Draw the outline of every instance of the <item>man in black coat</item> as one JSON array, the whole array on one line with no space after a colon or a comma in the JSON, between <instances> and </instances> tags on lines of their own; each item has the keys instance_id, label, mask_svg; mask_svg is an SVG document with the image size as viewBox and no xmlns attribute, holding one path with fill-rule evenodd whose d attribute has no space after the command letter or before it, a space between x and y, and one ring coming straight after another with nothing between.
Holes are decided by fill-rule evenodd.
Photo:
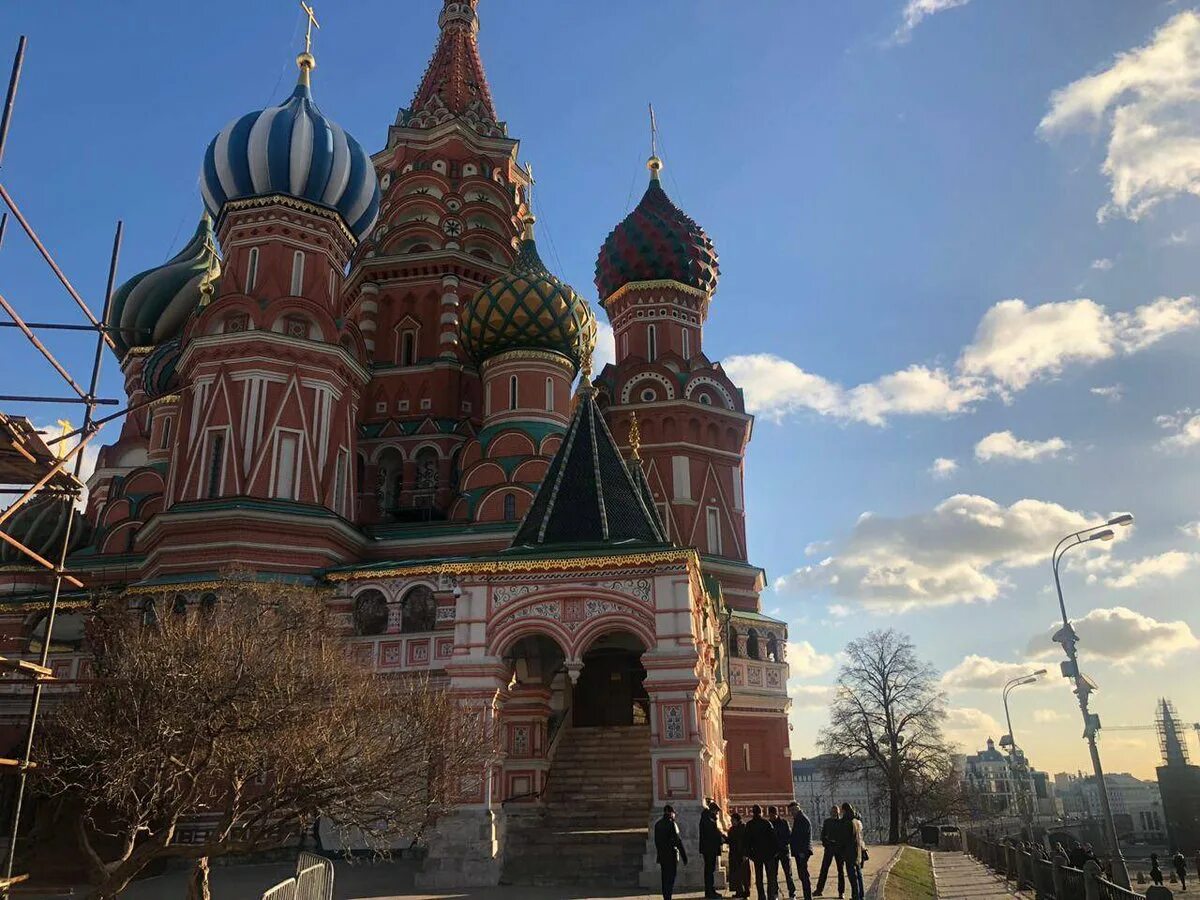
<instances>
[{"instance_id":1,"label":"man in black coat","mask_svg":"<svg viewBox=\"0 0 1200 900\"><path fill-rule=\"evenodd\" d=\"M792 817L792 823L790 849L792 857L796 860L797 874L801 882L804 900L812 900L812 891L810 877L808 869L808 861L812 854L812 824L796 802L791 802L788 807Z\"/></svg>"},{"instance_id":2,"label":"man in black coat","mask_svg":"<svg viewBox=\"0 0 1200 900\"><path fill-rule=\"evenodd\" d=\"M663 900L672 900L679 858L687 865L687 855L675 819L675 809L669 804L664 807L663 815L654 826L654 837L657 860L661 870Z\"/></svg>"},{"instance_id":3,"label":"man in black coat","mask_svg":"<svg viewBox=\"0 0 1200 900\"><path fill-rule=\"evenodd\" d=\"M841 823L839 807L835 804L831 810L830 816L823 821L820 838L823 848L823 856L816 890L814 896L822 896L831 862L836 864L838 893L839 898L844 897L845 884L844 875L844 864L838 852L840 840Z\"/></svg>"},{"instance_id":4,"label":"man in black coat","mask_svg":"<svg viewBox=\"0 0 1200 900\"><path fill-rule=\"evenodd\" d=\"M768 818L775 831L778 845L776 861L771 865L769 883L772 897L778 896L778 870L782 867L786 880L789 898L795 898L795 887L791 871L790 858L790 847L791 833L789 824L785 818L780 817L777 807L771 806L768 810Z\"/></svg>"},{"instance_id":5,"label":"man in black coat","mask_svg":"<svg viewBox=\"0 0 1200 900\"><path fill-rule=\"evenodd\" d=\"M743 823L740 814L733 812L731 816L731 826L727 836L729 848L729 882L735 898L749 898L750 882L750 870L748 856L747 826Z\"/></svg>"},{"instance_id":6,"label":"man in black coat","mask_svg":"<svg viewBox=\"0 0 1200 900\"><path fill-rule=\"evenodd\" d=\"M768 900L766 890L766 872L771 863L778 860L778 841L772 824L762 817L762 807L755 804L752 808L752 816L746 827L749 856L754 865L758 900ZM772 892L770 900L775 900L777 888Z\"/></svg>"},{"instance_id":7,"label":"man in black coat","mask_svg":"<svg viewBox=\"0 0 1200 900\"><path fill-rule=\"evenodd\" d=\"M718 898L723 897L715 890L715 872L717 861L720 856L723 844L727 841L727 837L720 829L718 818L721 809L715 802L710 800L706 808L702 811L699 826L699 848L704 864L704 889L706 898Z\"/></svg>"}]
</instances>

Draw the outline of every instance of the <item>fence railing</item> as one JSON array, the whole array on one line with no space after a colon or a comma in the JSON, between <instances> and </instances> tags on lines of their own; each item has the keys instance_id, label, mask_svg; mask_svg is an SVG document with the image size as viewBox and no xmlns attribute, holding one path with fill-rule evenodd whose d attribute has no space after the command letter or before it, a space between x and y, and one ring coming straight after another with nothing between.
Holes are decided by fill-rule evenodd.
<instances>
[{"instance_id":1,"label":"fence railing","mask_svg":"<svg viewBox=\"0 0 1200 900\"><path fill-rule=\"evenodd\" d=\"M1121 887L1098 875L1042 858L1012 845L988 840L968 832L965 839L966 852L1015 885L1018 890L1032 891L1039 900L1143 900L1143 895Z\"/></svg>"},{"instance_id":2,"label":"fence railing","mask_svg":"<svg viewBox=\"0 0 1200 900\"><path fill-rule=\"evenodd\" d=\"M301 852L297 862L296 875L267 890L262 896L262 900L332 900L333 894L334 871L332 863L326 858L307 852Z\"/></svg>"}]
</instances>

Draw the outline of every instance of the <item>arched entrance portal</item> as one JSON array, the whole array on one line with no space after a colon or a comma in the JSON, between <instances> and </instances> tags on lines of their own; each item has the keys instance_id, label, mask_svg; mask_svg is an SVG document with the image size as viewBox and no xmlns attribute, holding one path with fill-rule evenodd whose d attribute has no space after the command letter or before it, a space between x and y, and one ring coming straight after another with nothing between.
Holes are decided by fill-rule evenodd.
<instances>
[{"instance_id":1,"label":"arched entrance portal","mask_svg":"<svg viewBox=\"0 0 1200 900\"><path fill-rule=\"evenodd\" d=\"M599 637L582 657L583 665L574 688L573 705L573 723L575 727L591 727L648 725L649 699L643 684L647 673L640 660L646 648L638 638L627 632L612 632Z\"/></svg>"}]
</instances>

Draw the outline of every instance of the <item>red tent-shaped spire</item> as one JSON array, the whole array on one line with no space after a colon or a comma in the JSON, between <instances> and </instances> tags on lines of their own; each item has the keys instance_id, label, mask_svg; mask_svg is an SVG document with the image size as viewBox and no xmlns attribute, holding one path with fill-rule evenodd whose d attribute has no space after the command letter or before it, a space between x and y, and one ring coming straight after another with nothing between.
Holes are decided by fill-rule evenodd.
<instances>
[{"instance_id":1,"label":"red tent-shaped spire","mask_svg":"<svg viewBox=\"0 0 1200 900\"><path fill-rule=\"evenodd\" d=\"M401 112L399 125L424 129L433 128L457 118L462 120L474 131L484 136L501 137L506 133L505 125L498 120L477 43L479 23L476 8L479 0L445 0L439 20L440 39L410 108Z\"/></svg>"}]
</instances>

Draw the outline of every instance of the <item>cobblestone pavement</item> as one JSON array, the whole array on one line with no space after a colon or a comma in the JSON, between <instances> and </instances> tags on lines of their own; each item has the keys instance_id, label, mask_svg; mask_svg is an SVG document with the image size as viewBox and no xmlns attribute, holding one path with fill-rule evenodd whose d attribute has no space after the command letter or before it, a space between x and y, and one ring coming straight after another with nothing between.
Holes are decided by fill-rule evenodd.
<instances>
[{"instance_id":1,"label":"cobblestone pavement","mask_svg":"<svg viewBox=\"0 0 1200 900\"><path fill-rule=\"evenodd\" d=\"M934 874L939 900L996 900L1000 898L1028 898L1032 900L1032 895L1018 891L1003 879L995 875L983 864L961 852L934 852L932 856Z\"/></svg>"},{"instance_id":2,"label":"cobblestone pavement","mask_svg":"<svg viewBox=\"0 0 1200 900\"><path fill-rule=\"evenodd\" d=\"M640 893L635 889L596 889L561 887L529 887L521 886L458 890L430 893L413 889L413 867L409 862L369 864L337 863L335 881L335 900L590 900L602 898L620 898L624 900L657 900L661 895ZM212 869L213 900L258 900L264 890L291 875L292 867L285 865L262 865L258 866L219 866ZM123 900L157 900L185 896L183 873L172 873L135 884L123 896ZM871 848L871 857L865 868L864 877L869 898L873 896L873 887L899 848L879 846ZM703 897L703 891L682 891L675 894L676 900L696 900ZM827 885L826 900L837 896ZM812 863L809 870L815 880L817 865ZM700 865L697 854L688 867Z\"/></svg>"}]
</instances>

